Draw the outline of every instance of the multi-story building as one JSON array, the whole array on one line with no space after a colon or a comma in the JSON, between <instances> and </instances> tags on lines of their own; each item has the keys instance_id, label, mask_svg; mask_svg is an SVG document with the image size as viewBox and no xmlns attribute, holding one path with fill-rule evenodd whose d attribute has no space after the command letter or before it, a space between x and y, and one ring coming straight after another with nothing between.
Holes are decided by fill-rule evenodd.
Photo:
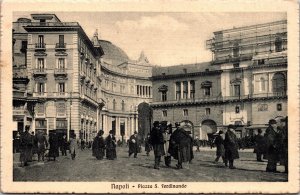
<instances>
[{"instance_id":1,"label":"multi-story building","mask_svg":"<svg viewBox=\"0 0 300 195\"><path fill-rule=\"evenodd\" d=\"M266 123L272 118L283 117L287 115L287 30L287 21L279 21L275 22L231 29L214 32L214 37L207 41L207 48L211 50L213 54L213 60L209 63L203 63L192 65L176 66L168 68L159 67L153 70L153 95L156 91L161 92L154 96L152 106L154 110L154 120L167 120L172 122L186 120L195 134L200 136L201 139L206 139L208 133L208 135L229 124L234 124L238 126L237 133L240 137L253 133L252 129L262 128L266 128ZM193 70L188 70L193 66ZM202 116L205 114L206 118Z\"/></svg>"},{"instance_id":2,"label":"multi-story building","mask_svg":"<svg viewBox=\"0 0 300 195\"><path fill-rule=\"evenodd\" d=\"M105 54L102 58L101 69L102 86L101 90L105 105L102 112L102 128L107 134L109 130L113 130L115 132L117 139L127 139L134 131L138 131L142 137L149 132L151 123L149 102L152 98L152 84L150 80L152 73L152 66L148 61L143 52L141 53L140 58L136 61L130 60L126 53L122 49L108 41L100 40L99 43L103 49Z\"/></svg>"},{"instance_id":3,"label":"multi-story building","mask_svg":"<svg viewBox=\"0 0 300 195\"><path fill-rule=\"evenodd\" d=\"M38 100L33 109L33 115L31 127L33 131L43 131L49 133L53 130L59 133L68 135L72 131L84 139L88 139L97 130L100 125L99 118L102 105L100 89L100 58L103 53L100 45L94 45L79 24L75 22L62 22L57 18L55 14L32 14L30 19L19 19L13 26L23 33L20 42L22 43L21 52L23 47L24 49L21 58L24 60L13 61L17 62L22 61L22 68L26 69L25 75L27 79L28 83L25 88L26 94L32 94L34 98ZM15 48L14 57L18 56L18 44L16 41ZM16 66L15 71L21 66Z\"/></svg>"},{"instance_id":4,"label":"multi-story building","mask_svg":"<svg viewBox=\"0 0 300 195\"><path fill-rule=\"evenodd\" d=\"M73 132L80 138L90 141L96 134L99 129L103 129L107 135L109 130L114 130L118 139L128 137L135 130L139 130L142 135L150 131L150 108L148 103L152 97L152 84L150 80L152 72L152 67L143 53L137 61L130 60L124 51L110 42L98 39L97 31L90 40L80 25L76 22L61 22L55 14L31 14L31 19L22 18L13 23L14 29L13 35L14 39L14 62L13 66L14 76L14 119L16 126L21 132L24 128L24 124L30 125L33 131L43 131L50 134L54 130L60 134L69 134Z\"/></svg>"}]
</instances>

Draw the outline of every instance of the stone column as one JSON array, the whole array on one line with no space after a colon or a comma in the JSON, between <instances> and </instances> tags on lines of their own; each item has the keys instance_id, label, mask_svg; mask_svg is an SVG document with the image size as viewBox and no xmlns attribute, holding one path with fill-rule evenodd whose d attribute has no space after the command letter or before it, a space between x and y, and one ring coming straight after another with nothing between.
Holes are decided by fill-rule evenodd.
<instances>
[{"instance_id":1,"label":"stone column","mask_svg":"<svg viewBox=\"0 0 300 195\"><path fill-rule=\"evenodd\" d=\"M182 100L183 98L183 82L180 82L180 87L181 91L179 92L181 92L180 96Z\"/></svg>"},{"instance_id":2,"label":"stone column","mask_svg":"<svg viewBox=\"0 0 300 195\"><path fill-rule=\"evenodd\" d=\"M190 85L190 81L188 81L188 93L187 98L190 99L190 90L191 86Z\"/></svg>"},{"instance_id":3,"label":"stone column","mask_svg":"<svg viewBox=\"0 0 300 195\"><path fill-rule=\"evenodd\" d=\"M136 114L135 117L136 115L135 120L135 131L138 131L138 118Z\"/></svg>"}]
</instances>

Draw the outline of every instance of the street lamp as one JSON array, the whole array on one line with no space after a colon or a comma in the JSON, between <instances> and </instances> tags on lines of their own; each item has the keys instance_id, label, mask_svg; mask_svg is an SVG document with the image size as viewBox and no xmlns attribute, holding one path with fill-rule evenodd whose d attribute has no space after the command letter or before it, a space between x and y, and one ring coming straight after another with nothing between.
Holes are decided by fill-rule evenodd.
<instances>
[{"instance_id":1,"label":"street lamp","mask_svg":"<svg viewBox=\"0 0 300 195\"><path fill-rule=\"evenodd\" d=\"M69 130L67 130L67 139L68 141L70 137L71 125L71 115L72 111L71 113L72 101L72 92L70 92L70 101L69 116Z\"/></svg>"}]
</instances>

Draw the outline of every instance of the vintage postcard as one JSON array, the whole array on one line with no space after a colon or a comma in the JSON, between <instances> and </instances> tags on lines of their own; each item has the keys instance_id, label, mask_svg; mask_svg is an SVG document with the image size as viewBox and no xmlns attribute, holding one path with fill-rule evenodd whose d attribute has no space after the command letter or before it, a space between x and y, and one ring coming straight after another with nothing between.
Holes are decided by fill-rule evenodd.
<instances>
[{"instance_id":1,"label":"vintage postcard","mask_svg":"<svg viewBox=\"0 0 300 195\"><path fill-rule=\"evenodd\" d=\"M173 1L45 1L15 1L2 1L1 9L1 192L9 193L148 193L299 193L299 8L297 1Z\"/></svg>"}]
</instances>

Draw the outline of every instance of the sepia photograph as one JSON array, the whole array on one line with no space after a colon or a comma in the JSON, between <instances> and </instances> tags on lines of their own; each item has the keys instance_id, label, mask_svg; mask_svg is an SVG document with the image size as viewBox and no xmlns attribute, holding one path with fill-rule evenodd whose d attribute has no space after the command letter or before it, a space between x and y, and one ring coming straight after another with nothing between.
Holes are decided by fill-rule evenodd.
<instances>
[{"instance_id":1,"label":"sepia photograph","mask_svg":"<svg viewBox=\"0 0 300 195\"><path fill-rule=\"evenodd\" d=\"M229 11L223 12L142 10L138 11L75 10L36 10L32 11L17 9L10 17L11 35L7 39L11 41L9 72L1 72L1 80L3 74L10 74L10 91L1 89L1 95L5 92L11 94L10 101L5 103L12 108L10 112L1 111L1 116L9 114L10 127L4 131L10 139L6 140L5 146L10 145L6 152L11 160L5 166L9 167L12 183L26 184L44 182L59 186L61 182L86 182L103 182L108 185L97 192L163 192L167 190L191 192L189 182L195 185L208 182L220 184L224 182L244 183L252 181L255 185L286 185L298 178L297 155L290 157L292 150L298 150L299 140L292 139L296 148L291 149L291 135L300 138L296 122L299 104L290 102L290 85L298 85L299 81L290 82L290 67L299 65L291 62L290 50L300 47L291 45L296 39L290 36L290 14L286 11L259 11L255 12ZM77 192L71 188L63 188L70 192ZM33 190L28 185L24 192ZM212 192L219 191L211 187Z\"/></svg>"}]
</instances>

